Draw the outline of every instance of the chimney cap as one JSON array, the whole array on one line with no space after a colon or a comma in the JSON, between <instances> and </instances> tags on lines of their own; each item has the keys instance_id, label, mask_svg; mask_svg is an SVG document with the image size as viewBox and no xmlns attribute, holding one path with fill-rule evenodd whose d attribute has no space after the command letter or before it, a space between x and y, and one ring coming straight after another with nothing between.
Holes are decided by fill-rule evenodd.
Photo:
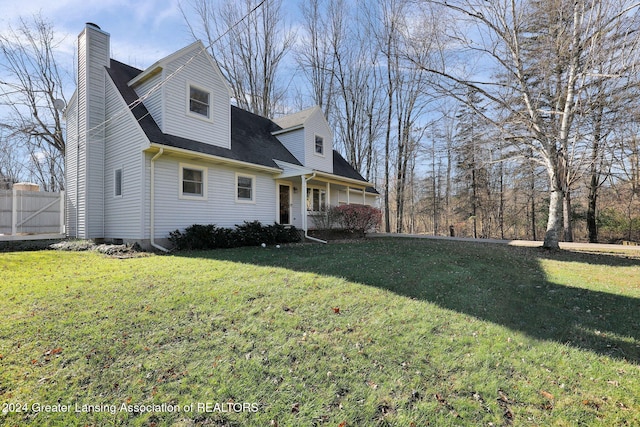
<instances>
[{"instance_id":1,"label":"chimney cap","mask_svg":"<svg viewBox=\"0 0 640 427\"><path fill-rule=\"evenodd\" d=\"M86 25L89 26L96 28L100 30L102 29L96 24L91 22L87 22Z\"/></svg>"}]
</instances>

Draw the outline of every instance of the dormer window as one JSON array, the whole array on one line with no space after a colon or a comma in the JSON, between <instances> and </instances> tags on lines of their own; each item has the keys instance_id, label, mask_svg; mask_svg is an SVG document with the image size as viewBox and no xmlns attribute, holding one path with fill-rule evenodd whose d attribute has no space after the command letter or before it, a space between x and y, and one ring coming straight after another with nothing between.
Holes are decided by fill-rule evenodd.
<instances>
[{"instance_id":1,"label":"dormer window","mask_svg":"<svg viewBox=\"0 0 640 427\"><path fill-rule=\"evenodd\" d=\"M324 155L324 141L322 137L316 135L315 138L315 153L319 155Z\"/></svg>"},{"instance_id":2,"label":"dormer window","mask_svg":"<svg viewBox=\"0 0 640 427\"><path fill-rule=\"evenodd\" d=\"M210 93L200 88L190 85L189 88L189 112L197 114L202 116L205 118L209 118L210 102Z\"/></svg>"}]
</instances>

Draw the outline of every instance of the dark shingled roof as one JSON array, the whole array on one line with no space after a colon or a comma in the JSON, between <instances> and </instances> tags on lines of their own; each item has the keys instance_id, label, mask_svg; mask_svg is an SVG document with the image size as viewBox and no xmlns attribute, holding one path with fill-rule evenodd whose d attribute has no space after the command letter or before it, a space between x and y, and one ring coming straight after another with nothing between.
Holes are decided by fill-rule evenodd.
<instances>
[{"instance_id":1,"label":"dark shingled roof","mask_svg":"<svg viewBox=\"0 0 640 427\"><path fill-rule=\"evenodd\" d=\"M224 148L173 135L163 133L142 102L138 104L131 110L150 142L192 151L268 167L278 168L274 159L301 166L301 164L271 132L283 129L269 119L254 114L231 105L231 149ZM126 103L130 105L136 102L139 98L134 89L128 86L128 82L144 71L112 59L111 64L107 71ZM333 174L343 177L367 182L338 152L333 150ZM371 186L367 192L378 193Z\"/></svg>"},{"instance_id":2,"label":"dark shingled roof","mask_svg":"<svg viewBox=\"0 0 640 427\"><path fill-rule=\"evenodd\" d=\"M270 133L278 128L271 120L256 115L236 107L232 106L231 111L231 149L216 146L189 139L163 133L144 105L140 103L133 108L132 112L143 130L151 142L178 148L268 167L279 168L273 159L277 159L294 164L300 165L299 161ZM112 59L111 66L107 71L126 102L130 105L138 99L138 95L127 83L143 71Z\"/></svg>"}]
</instances>

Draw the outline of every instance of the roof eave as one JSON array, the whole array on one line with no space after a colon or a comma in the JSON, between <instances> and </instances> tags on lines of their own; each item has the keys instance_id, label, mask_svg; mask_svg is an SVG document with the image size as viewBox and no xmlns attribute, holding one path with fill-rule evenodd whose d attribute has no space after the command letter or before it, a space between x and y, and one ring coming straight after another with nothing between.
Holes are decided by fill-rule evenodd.
<instances>
[{"instance_id":1,"label":"roof eave","mask_svg":"<svg viewBox=\"0 0 640 427\"><path fill-rule=\"evenodd\" d=\"M367 181L363 181L334 174L314 170L316 176L330 180L350 183L364 188L371 187L375 187Z\"/></svg>"},{"instance_id":2,"label":"roof eave","mask_svg":"<svg viewBox=\"0 0 640 427\"><path fill-rule=\"evenodd\" d=\"M261 165L209 154L199 152L152 142L144 151L152 153L158 152L161 148L166 153L172 153L181 156L200 159L204 161L213 161L217 163L220 163L258 170L274 174L278 174L282 172L282 169L278 168Z\"/></svg>"},{"instance_id":3,"label":"roof eave","mask_svg":"<svg viewBox=\"0 0 640 427\"><path fill-rule=\"evenodd\" d=\"M297 130L303 129L304 128L304 124L299 124L288 128L275 131L271 133L273 136L277 136L283 134Z\"/></svg>"}]
</instances>

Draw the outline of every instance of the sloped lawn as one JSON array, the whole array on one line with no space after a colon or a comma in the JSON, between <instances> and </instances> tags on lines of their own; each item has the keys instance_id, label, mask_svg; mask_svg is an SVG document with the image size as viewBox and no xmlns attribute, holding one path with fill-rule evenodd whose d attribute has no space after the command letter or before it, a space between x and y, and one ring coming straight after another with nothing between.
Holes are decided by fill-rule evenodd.
<instances>
[{"instance_id":1,"label":"sloped lawn","mask_svg":"<svg viewBox=\"0 0 640 427\"><path fill-rule=\"evenodd\" d=\"M0 425L179 426L268 426L491 425L630 426L640 424L640 261L619 256L569 253L549 254L537 249L436 241L382 239L350 244L296 245L279 248L249 248L120 259L89 252L16 252L0 254L0 405Z\"/></svg>"}]
</instances>

